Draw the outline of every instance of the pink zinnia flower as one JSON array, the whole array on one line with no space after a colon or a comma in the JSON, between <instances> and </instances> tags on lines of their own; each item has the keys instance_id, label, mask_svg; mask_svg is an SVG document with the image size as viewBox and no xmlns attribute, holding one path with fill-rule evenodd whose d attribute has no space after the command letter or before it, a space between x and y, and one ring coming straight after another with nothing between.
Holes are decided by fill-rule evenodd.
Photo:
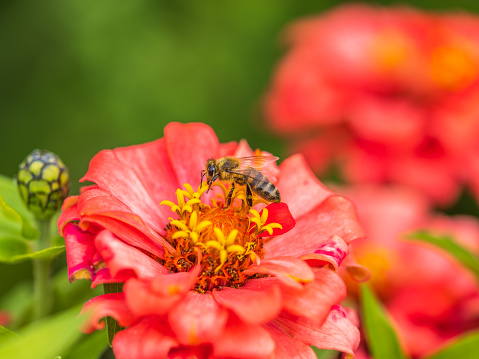
<instances>
[{"instance_id":1,"label":"pink zinnia flower","mask_svg":"<svg viewBox=\"0 0 479 359\"><path fill-rule=\"evenodd\" d=\"M324 173L333 161L346 181L367 183L401 183L421 190L437 203L446 204L454 200L462 185L469 185L479 195L479 148L477 144L479 129L477 102L479 95L479 17L463 13L440 15L402 7L381 8L364 5L346 5L314 18L306 19L293 24L285 34L290 49L277 68L265 102L266 117L273 131L291 138L292 151L301 151L316 171Z\"/></svg>"},{"instance_id":2,"label":"pink zinnia flower","mask_svg":"<svg viewBox=\"0 0 479 359\"><path fill-rule=\"evenodd\" d=\"M352 251L360 263L367 266L371 271L370 283L393 319L400 339L409 355L414 358L424 357L437 350L451 339L470 330L479 328L479 286L473 274L463 267L447 253L429 245L404 240L404 236L418 230L425 230L438 237L449 236L479 255L479 221L475 218L467 216L459 216L449 217L432 213L424 197L408 189L397 187L393 188L366 186L357 186L339 190L358 205L359 217L368 235L367 239L355 243ZM355 284L349 280L349 293L355 293Z\"/></svg>"},{"instance_id":3,"label":"pink zinnia flower","mask_svg":"<svg viewBox=\"0 0 479 359\"><path fill-rule=\"evenodd\" d=\"M87 332L104 327L99 320L106 316L114 317L125 329L117 333L113 341L113 349L117 358L220 358L224 357L247 358L316 358L309 345L352 353L359 343L359 332L349 319L349 312L338 305L346 294L345 285L335 271L348 253L348 245L363 234L351 203L343 197L335 195L320 184L299 155L288 158L280 165L269 170L278 178L276 185L284 202L266 205L256 196L252 210L246 207L242 190L235 191L233 205L223 208L228 189L220 182L205 194L206 185L200 186L200 173L209 157L230 155L240 157L254 154L245 142L220 144L213 130L204 124L173 124L166 126L165 137L151 143L101 152L92 159L88 172L83 179L95 183L66 200L59 222L60 233L65 236L70 280L85 278L92 280L94 286L103 283L124 283L122 292L102 295L89 301L83 310L93 313L83 330ZM349 261L351 272L359 273L362 268Z\"/></svg>"}]
</instances>

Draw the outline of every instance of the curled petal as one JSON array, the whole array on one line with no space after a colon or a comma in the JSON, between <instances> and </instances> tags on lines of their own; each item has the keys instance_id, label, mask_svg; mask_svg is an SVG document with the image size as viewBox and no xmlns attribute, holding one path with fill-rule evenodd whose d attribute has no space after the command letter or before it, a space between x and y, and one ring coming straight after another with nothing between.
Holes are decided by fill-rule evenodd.
<instances>
[{"instance_id":1,"label":"curled petal","mask_svg":"<svg viewBox=\"0 0 479 359\"><path fill-rule=\"evenodd\" d=\"M301 259L306 261L309 265L315 267L319 266L323 266L329 263L337 271L342 262L348 254L349 251L348 246L339 236L332 236L328 242L322 245L313 253L302 256Z\"/></svg>"},{"instance_id":2,"label":"curled petal","mask_svg":"<svg viewBox=\"0 0 479 359\"><path fill-rule=\"evenodd\" d=\"M113 318L122 326L128 326L134 323L138 319L128 308L125 302L124 293L111 293L99 296L92 299L87 302L82 309L80 315L86 315L87 319L82 325L81 330L86 333L90 333L96 330L101 330L104 326L104 322L100 322L101 319L108 316Z\"/></svg>"},{"instance_id":3,"label":"curled petal","mask_svg":"<svg viewBox=\"0 0 479 359\"><path fill-rule=\"evenodd\" d=\"M112 277L110 271L107 267L104 267L96 271L96 273L94 274L91 287L94 288L98 285L108 283L124 283L129 279L131 278L131 273L128 273L128 271L121 271L117 273L115 277Z\"/></svg>"},{"instance_id":4,"label":"curled petal","mask_svg":"<svg viewBox=\"0 0 479 359\"><path fill-rule=\"evenodd\" d=\"M278 228L277 226L272 227L272 231L270 234L266 231L259 234L260 237L267 236L276 236L281 235L290 231L294 227L296 223L286 203L282 202L278 203L271 203L260 213L261 217L265 210L268 210L268 216L263 226L267 226L270 224L274 224L278 223L282 227Z\"/></svg>"},{"instance_id":5,"label":"curled petal","mask_svg":"<svg viewBox=\"0 0 479 359\"><path fill-rule=\"evenodd\" d=\"M80 229L74 223L68 223L64 228L64 233L66 249L68 271L69 281L72 282L78 279L87 279L92 280L92 276L94 272L93 267L93 256L96 251L94 244L94 235L88 232L85 232Z\"/></svg>"},{"instance_id":6,"label":"curled petal","mask_svg":"<svg viewBox=\"0 0 479 359\"><path fill-rule=\"evenodd\" d=\"M277 258L263 259L259 265L251 265L243 274L250 274L261 273L273 275L286 285L294 288L301 289L303 283L311 282L314 278L314 274L309 266L302 260L292 257L275 257Z\"/></svg>"},{"instance_id":7,"label":"curled petal","mask_svg":"<svg viewBox=\"0 0 479 359\"><path fill-rule=\"evenodd\" d=\"M171 334L167 324L158 317L146 317L140 322L128 328L117 333L114 338L113 343L113 349L116 359L126 359L137 358L148 359L167 358L170 350L178 345L178 343Z\"/></svg>"},{"instance_id":8,"label":"curled petal","mask_svg":"<svg viewBox=\"0 0 479 359\"><path fill-rule=\"evenodd\" d=\"M370 279L371 275L371 273L369 269L356 262L356 261L350 253L345 259L342 264L347 270L349 274L355 281L360 282L364 282Z\"/></svg>"},{"instance_id":9,"label":"curled petal","mask_svg":"<svg viewBox=\"0 0 479 359\"><path fill-rule=\"evenodd\" d=\"M107 264L112 276L116 277L120 271L125 271L130 274L131 277L137 277L140 279L152 279L159 274L164 273L168 273L166 269L156 261L144 254L139 250L126 244L117 238L106 229L98 234L95 240L96 247L101 254L103 259Z\"/></svg>"},{"instance_id":10,"label":"curled petal","mask_svg":"<svg viewBox=\"0 0 479 359\"><path fill-rule=\"evenodd\" d=\"M330 312L332 306L341 302L346 296L346 287L343 281L337 274L330 270L325 268L320 268L314 271L315 277L313 281L304 285L300 290L288 287L283 287L282 292L284 303L284 309L292 314L307 318L316 323L322 323L327 317Z\"/></svg>"},{"instance_id":11,"label":"curled petal","mask_svg":"<svg viewBox=\"0 0 479 359\"><path fill-rule=\"evenodd\" d=\"M71 222L80 220L80 215L77 206L78 196L71 196L66 198L63 204L62 211L59 217L57 223L60 236L64 236L64 228L67 224Z\"/></svg>"},{"instance_id":12,"label":"curled petal","mask_svg":"<svg viewBox=\"0 0 479 359\"><path fill-rule=\"evenodd\" d=\"M215 341L222 332L228 316L227 310L218 305L211 294L199 294L195 292L190 292L185 298L168 313L168 320L172 329L175 334L177 339L181 344L188 345L196 345L207 342Z\"/></svg>"},{"instance_id":13,"label":"curled petal","mask_svg":"<svg viewBox=\"0 0 479 359\"><path fill-rule=\"evenodd\" d=\"M213 343L214 347L214 353L215 357L254 359L263 359L270 358L275 348L275 343L268 331L259 325L247 324L233 319L229 321L218 339Z\"/></svg>"},{"instance_id":14,"label":"curled petal","mask_svg":"<svg viewBox=\"0 0 479 359\"><path fill-rule=\"evenodd\" d=\"M300 318L284 313L274 322L287 333L293 337L309 345L313 345L321 349L337 350L343 352L353 355L354 350L358 347L360 339L359 330L349 319L347 315L340 306L335 305L332 309L325 321L319 325L306 318Z\"/></svg>"},{"instance_id":15,"label":"curled petal","mask_svg":"<svg viewBox=\"0 0 479 359\"><path fill-rule=\"evenodd\" d=\"M213 291L213 295L216 301L222 306L231 309L239 318L248 323L264 323L276 317L281 310L282 304L280 289L277 285L265 285L259 290L248 289L244 287L239 289L229 288Z\"/></svg>"},{"instance_id":16,"label":"curled petal","mask_svg":"<svg viewBox=\"0 0 479 359\"><path fill-rule=\"evenodd\" d=\"M82 220L81 224L91 222L95 223L109 230L113 233L120 237L126 242L135 247L144 249L158 256L163 256L164 248L174 251L168 243L160 236L150 229L141 217L131 211L129 207L122 202L105 191L97 188L94 188L83 192L78 201L78 210L82 216Z\"/></svg>"}]
</instances>

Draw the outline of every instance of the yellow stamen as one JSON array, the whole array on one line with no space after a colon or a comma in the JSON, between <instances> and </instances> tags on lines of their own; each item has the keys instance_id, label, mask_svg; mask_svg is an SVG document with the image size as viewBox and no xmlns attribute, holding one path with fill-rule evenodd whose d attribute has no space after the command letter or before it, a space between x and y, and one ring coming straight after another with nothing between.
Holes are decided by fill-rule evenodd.
<instances>
[{"instance_id":1,"label":"yellow stamen","mask_svg":"<svg viewBox=\"0 0 479 359\"><path fill-rule=\"evenodd\" d=\"M167 205L178 215L177 219L170 218L165 239L172 245L176 252L167 252L165 256L165 267L172 272L178 272L187 271L195 265L200 263L202 270L194 290L201 293L220 287L228 286L236 288L244 284L251 275L246 275L242 273L252 264L259 264L263 255L263 247L264 239L260 237L259 233L266 231L271 234L274 228L281 228L281 224L275 223L266 224L269 214L267 209L263 209L261 215L256 209L251 209L247 206L244 189L236 189L233 194L233 204L225 208L226 198L229 192L223 183L217 182L213 184L220 188L223 196L218 196L208 205L202 202L201 197L208 187L203 183L195 193L190 184L185 184L184 189L178 189L176 193L178 204L168 201L161 202L162 205ZM255 194L252 201L259 200ZM238 205L238 200L242 200L242 205Z\"/></svg>"}]
</instances>

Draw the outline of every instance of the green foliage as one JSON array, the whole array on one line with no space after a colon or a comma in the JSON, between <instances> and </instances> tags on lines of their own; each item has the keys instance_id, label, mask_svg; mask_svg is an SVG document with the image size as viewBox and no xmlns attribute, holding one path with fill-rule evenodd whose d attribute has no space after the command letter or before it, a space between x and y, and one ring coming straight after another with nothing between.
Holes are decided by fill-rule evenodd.
<instances>
[{"instance_id":1,"label":"green foliage","mask_svg":"<svg viewBox=\"0 0 479 359\"><path fill-rule=\"evenodd\" d=\"M50 259L57 256L65 251L65 245L58 246L54 246L38 251L31 252L28 247L23 247L17 242L11 242L0 240L0 261L7 263L15 263L23 261L29 259ZM5 243L9 243L12 247L4 246Z\"/></svg>"},{"instance_id":2,"label":"green foliage","mask_svg":"<svg viewBox=\"0 0 479 359\"><path fill-rule=\"evenodd\" d=\"M106 317L106 324L108 335L108 342L111 347L115 334L123 329L114 318L110 317ZM105 294L114 293L118 293L122 291L122 283L106 283L104 284L103 285Z\"/></svg>"},{"instance_id":3,"label":"green foliage","mask_svg":"<svg viewBox=\"0 0 479 359\"><path fill-rule=\"evenodd\" d=\"M14 180L0 175L0 262L12 264L27 260L36 259L51 259L64 252L65 248L64 242L62 238L58 236L53 237L53 245L47 248L39 250L35 250L31 240L37 239L39 235L38 229L30 223L36 223L33 219L31 214L24 206L16 185Z\"/></svg>"},{"instance_id":4,"label":"green foliage","mask_svg":"<svg viewBox=\"0 0 479 359\"><path fill-rule=\"evenodd\" d=\"M20 237L29 240L38 238L38 231L31 223L32 216L28 211L23 204L14 180L0 175L0 236L11 235Z\"/></svg>"},{"instance_id":5,"label":"green foliage","mask_svg":"<svg viewBox=\"0 0 479 359\"><path fill-rule=\"evenodd\" d=\"M81 333L78 328L80 321L78 318L79 307L75 307L52 317L34 323L24 328L20 331L18 336L11 335L0 341L0 358L5 358L28 359L34 358L39 359L51 359L57 356L62 356L70 350L70 349L80 337Z\"/></svg>"},{"instance_id":6,"label":"green foliage","mask_svg":"<svg viewBox=\"0 0 479 359\"><path fill-rule=\"evenodd\" d=\"M16 333L1 325L0 326L0 340L5 337L14 337L18 335Z\"/></svg>"},{"instance_id":7,"label":"green foliage","mask_svg":"<svg viewBox=\"0 0 479 359\"><path fill-rule=\"evenodd\" d=\"M63 358L67 359L98 359L107 348L108 345L106 340L104 331L97 331L97 332L90 334L82 336L79 341L68 355Z\"/></svg>"},{"instance_id":8,"label":"green foliage","mask_svg":"<svg viewBox=\"0 0 479 359\"><path fill-rule=\"evenodd\" d=\"M477 332L469 333L460 337L455 340L450 344L441 350L425 359L453 359L457 358L466 359L473 359L477 358L478 354L479 342L479 331L475 331Z\"/></svg>"},{"instance_id":9,"label":"green foliage","mask_svg":"<svg viewBox=\"0 0 479 359\"><path fill-rule=\"evenodd\" d=\"M459 244L449 237L439 237L429 233L425 231L420 231L408 235L406 239L410 240L414 240L427 243L432 244L446 251L450 254L463 265L467 268L471 270L476 276L479 280L479 257L472 253L467 249Z\"/></svg>"},{"instance_id":10,"label":"green foliage","mask_svg":"<svg viewBox=\"0 0 479 359\"><path fill-rule=\"evenodd\" d=\"M406 359L407 357L404 353L401 347L395 332L384 310L370 289L366 286L361 286L361 298L362 312L367 342L374 358L379 359L385 358L392 359Z\"/></svg>"},{"instance_id":11,"label":"green foliage","mask_svg":"<svg viewBox=\"0 0 479 359\"><path fill-rule=\"evenodd\" d=\"M333 350L319 349L313 346L312 348L314 351L318 359L330 359L337 358L338 356L338 352Z\"/></svg>"}]
</instances>

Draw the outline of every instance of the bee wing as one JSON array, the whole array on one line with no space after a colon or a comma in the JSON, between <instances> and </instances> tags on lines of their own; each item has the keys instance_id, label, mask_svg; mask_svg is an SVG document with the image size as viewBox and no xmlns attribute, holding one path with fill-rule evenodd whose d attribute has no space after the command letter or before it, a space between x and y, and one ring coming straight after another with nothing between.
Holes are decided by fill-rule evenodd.
<instances>
[{"instance_id":1,"label":"bee wing","mask_svg":"<svg viewBox=\"0 0 479 359\"><path fill-rule=\"evenodd\" d=\"M245 169L231 169L227 170L227 172L232 173L243 175L243 176L257 179L256 178L248 174L250 170L247 168L243 168ZM260 172L265 176L267 177L269 181L274 182L276 182L276 178L271 172L264 170L257 170Z\"/></svg>"},{"instance_id":2,"label":"bee wing","mask_svg":"<svg viewBox=\"0 0 479 359\"><path fill-rule=\"evenodd\" d=\"M259 170L267 165L276 161L280 158L271 155L267 155L265 156L252 156L236 158L239 160L241 169L244 169L248 167L251 167Z\"/></svg>"}]
</instances>

